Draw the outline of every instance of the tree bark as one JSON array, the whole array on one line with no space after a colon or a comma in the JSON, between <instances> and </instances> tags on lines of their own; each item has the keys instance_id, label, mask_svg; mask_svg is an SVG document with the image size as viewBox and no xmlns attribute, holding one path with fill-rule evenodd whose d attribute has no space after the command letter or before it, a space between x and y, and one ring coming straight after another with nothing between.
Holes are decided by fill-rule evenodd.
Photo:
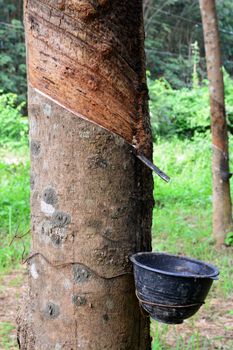
<instances>
[{"instance_id":1,"label":"tree bark","mask_svg":"<svg viewBox=\"0 0 233 350\"><path fill-rule=\"evenodd\" d=\"M43 55L44 72L52 63L65 65L60 72L68 75L75 71L73 86L76 96L77 112L85 116L88 100L90 113L101 118L101 111L111 110L112 118L118 114L123 100L130 114L137 112L142 127L150 137L144 60L142 6L141 0L119 1L82 1L28 0L25 4L25 17L28 57L31 167L31 222L32 240L30 256L28 260L29 278L29 293L18 321L18 339L21 349L34 350L66 349L95 350L150 350L149 318L140 311L134 290L134 284L129 256L135 252L151 249L151 238L150 234L153 202L152 194L153 184L151 172L135 157L130 146L120 137L112 134L100 127L78 117L49 98L44 96L31 86L30 81L38 73L34 55ZM144 146L144 154L150 159L152 154L150 138ZM102 91L110 94L109 100L100 97ZM68 66L65 61L73 56L73 67ZM68 79L64 77L64 94ZM133 104L129 99L134 94Z\"/></svg>"},{"instance_id":2,"label":"tree bark","mask_svg":"<svg viewBox=\"0 0 233 350\"><path fill-rule=\"evenodd\" d=\"M217 246L223 245L227 233L232 230L232 207L230 194L229 169L228 135L224 99L224 86L222 69L221 64L221 57L220 42L216 9L215 4L215 0L200 0L200 4L202 19L204 34L205 49L206 53L207 71L209 84L211 119L212 141L212 161L213 191L213 235L216 241Z\"/></svg>"}]
</instances>

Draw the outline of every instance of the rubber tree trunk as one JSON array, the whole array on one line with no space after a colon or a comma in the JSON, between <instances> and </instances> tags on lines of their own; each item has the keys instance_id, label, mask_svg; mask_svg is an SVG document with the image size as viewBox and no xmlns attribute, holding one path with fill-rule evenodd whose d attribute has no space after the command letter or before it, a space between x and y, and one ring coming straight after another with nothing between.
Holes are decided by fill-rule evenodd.
<instances>
[{"instance_id":1,"label":"rubber tree trunk","mask_svg":"<svg viewBox=\"0 0 233 350\"><path fill-rule=\"evenodd\" d=\"M29 76L29 97L31 168L31 222L32 240L30 257L27 261L29 272L29 290L24 309L18 319L18 339L21 349L58 350L62 349L99 350L146 350L150 349L149 318L142 313L135 295L131 264L128 258L132 253L151 249L151 238L150 234L153 202L152 193L153 186L151 173L134 155L131 147L124 140L93 124L76 116L39 92L31 86ZM25 2L25 18L28 54L28 69L33 66L35 55L43 54L43 67L48 67L52 60L58 64L62 52L64 60L76 55L75 66L67 68L66 74L72 74L70 70L75 69L74 90L80 90L80 102L84 93L92 111L97 113L108 106L113 114L118 112L117 107L123 95L129 94L128 89L135 89L134 102L132 106L125 97L125 104L130 113L135 112L135 106L143 121L143 125L148 129L147 93L145 75L143 40L142 0L119 1L46 1L30 0ZM94 100L93 90L98 93L115 90L120 87L121 91L114 94L115 105L104 99ZM152 151L150 141L143 151L150 159ZM48 31L56 26L56 38ZM56 49L50 57L51 45L56 45ZM89 85L84 89L86 76ZM92 96L87 92L91 85ZM67 53L74 46L76 51ZM89 71L91 77L82 74ZM42 46L37 42L40 37ZM77 99L77 108L81 107ZM64 88L66 82L64 74Z\"/></svg>"},{"instance_id":2,"label":"rubber tree trunk","mask_svg":"<svg viewBox=\"0 0 233 350\"><path fill-rule=\"evenodd\" d=\"M221 55L219 34L217 16L215 4L215 0L200 0L200 4L202 19L204 34L205 49L206 53L207 71L209 84L211 119L212 141L212 160L213 190L213 233L217 246L221 246L224 242L226 235L226 233L232 231L232 207L230 194L229 169L228 135L224 99L224 89L223 74L221 64Z\"/></svg>"}]
</instances>

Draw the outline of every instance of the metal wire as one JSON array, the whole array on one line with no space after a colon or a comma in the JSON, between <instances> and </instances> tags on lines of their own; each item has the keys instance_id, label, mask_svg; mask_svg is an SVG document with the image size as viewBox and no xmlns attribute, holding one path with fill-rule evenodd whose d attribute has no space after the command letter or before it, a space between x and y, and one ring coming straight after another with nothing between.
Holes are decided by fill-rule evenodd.
<instances>
[{"instance_id":1,"label":"metal wire","mask_svg":"<svg viewBox=\"0 0 233 350\"><path fill-rule=\"evenodd\" d=\"M94 275L95 275L100 278L107 280L109 280L126 275L132 275L133 273L129 271L122 272L122 273L107 277L99 274L86 265L81 262L75 262L77 261L71 262L67 262L59 264L52 263L46 256L39 252L35 252L37 253L33 253L22 262L24 264L28 262L33 258L37 256L41 256L51 267L56 268L58 269L67 267L68 266L81 265L85 267L87 269Z\"/></svg>"},{"instance_id":2,"label":"metal wire","mask_svg":"<svg viewBox=\"0 0 233 350\"><path fill-rule=\"evenodd\" d=\"M140 298L136 290L135 292L136 296L141 304L146 304L151 306L155 306L167 308L185 308L197 306L200 306L204 304L204 302L197 303L185 305L179 305L163 304L155 303L147 301L144 300Z\"/></svg>"}]
</instances>

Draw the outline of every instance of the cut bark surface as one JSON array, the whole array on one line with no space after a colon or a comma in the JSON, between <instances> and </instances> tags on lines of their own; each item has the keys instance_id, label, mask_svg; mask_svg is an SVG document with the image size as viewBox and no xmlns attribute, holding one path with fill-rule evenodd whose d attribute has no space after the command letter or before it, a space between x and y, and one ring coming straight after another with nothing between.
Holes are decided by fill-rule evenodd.
<instances>
[{"instance_id":1,"label":"cut bark surface","mask_svg":"<svg viewBox=\"0 0 233 350\"><path fill-rule=\"evenodd\" d=\"M45 1L31 0L26 2L25 18L28 47L28 77L30 85L79 117L86 119L124 138L127 142L143 149L150 141L150 131L143 111L148 92L144 72L144 50L142 45L144 40L142 9L142 4L141 0L121 1L63 1L61 6L59 1L49 0Z\"/></svg>"}]
</instances>

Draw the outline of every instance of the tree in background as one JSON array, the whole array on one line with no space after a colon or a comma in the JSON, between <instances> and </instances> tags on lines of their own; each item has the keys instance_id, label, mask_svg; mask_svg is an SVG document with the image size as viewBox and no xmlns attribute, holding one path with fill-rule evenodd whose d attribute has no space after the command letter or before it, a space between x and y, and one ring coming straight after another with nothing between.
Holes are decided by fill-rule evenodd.
<instances>
[{"instance_id":1,"label":"tree in background","mask_svg":"<svg viewBox=\"0 0 233 350\"><path fill-rule=\"evenodd\" d=\"M225 110L223 77L221 61L221 57L220 42L217 17L215 4L215 0L200 0L200 5L203 25L205 46L207 67L207 72L209 83L211 118L212 142L212 160L213 190L213 234L216 240L216 244L220 246L223 244L227 233L232 230L232 207L230 193L230 186L228 138L227 124Z\"/></svg>"},{"instance_id":2,"label":"tree in background","mask_svg":"<svg viewBox=\"0 0 233 350\"><path fill-rule=\"evenodd\" d=\"M204 47L201 18L198 1L188 0L144 0L144 11L146 38L147 67L151 73L153 79L163 77L170 83L173 88L179 89L183 87L192 87L193 58L192 49L192 44L197 41L200 52L200 61L197 67L197 71L201 81L206 75L206 71L204 55ZM223 45L223 63L225 68L231 76L233 72L233 48L232 44L233 36L233 19L232 15L233 9L233 2L230 0L218 0L217 7L219 10L220 34Z\"/></svg>"},{"instance_id":3,"label":"tree in background","mask_svg":"<svg viewBox=\"0 0 233 350\"><path fill-rule=\"evenodd\" d=\"M204 54L204 45L202 33L202 27L198 1L188 0L144 0L143 2L146 33L146 44L147 68L151 73L153 79L163 77L168 80L172 87L177 89L185 87L192 87L193 58L192 51L192 44L197 41L200 52L200 61L196 68L201 82L206 73ZM22 26L18 29L19 24L11 22L15 20L22 22L22 4L23 0L0 0L0 51L1 57L5 57L0 65L0 89L6 92L15 92L26 99L26 93L25 54L23 32ZM232 43L233 35L233 2L230 0L218 0L216 5L219 10L220 34L221 37L223 65L229 74L233 75L233 47ZM7 79L10 75L11 79Z\"/></svg>"},{"instance_id":4,"label":"tree in background","mask_svg":"<svg viewBox=\"0 0 233 350\"><path fill-rule=\"evenodd\" d=\"M74 1L48 1L30 0L25 2L25 17L28 52L30 137L31 151L31 223L32 237L31 256L28 260L30 294L23 317L19 319L19 341L21 349L33 350L68 349L150 350L149 319L141 313L135 294L130 255L137 251L150 250L150 232L153 201L152 194L153 186L151 172L136 160L131 147L122 139L91 123L76 116L33 88L30 83L53 94L57 88L60 92L59 100L64 99L63 95L71 92L64 104L74 101L77 111L84 116L91 113L99 117L107 114L112 116L112 122L123 113L142 121L141 129L147 129L148 141L143 153L150 158L152 154L147 103L147 94L144 59L144 36L141 0L92 1L88 0Z\"/></svg>"},{"instance_id":5,"label":"tree in background","mask_svg":"<svg viewBox=\"0 0 233 350\"><path fill-rule=\"evenodd\" d=\"M25 61L26 57L24 39L24 30L22 22L23 2L22 0L0 0L0 72L0 91L5 93L12 92L18 94L18 103L26 100L27 83L26 82L26 66Z\"/></svg>"},{"instance_id":6,"label":"tree in background","mask_svg":"<svg viewBox=\"0 0 233 350\"><path fill-rule=\"evenodd\" d=\"M4 23L9 23L13 20L16 19L22 21L23 19L23 0L0 0L0 10L1 8L0 15L0 21L4 21Z\"/></svg>"}]
</instances>

